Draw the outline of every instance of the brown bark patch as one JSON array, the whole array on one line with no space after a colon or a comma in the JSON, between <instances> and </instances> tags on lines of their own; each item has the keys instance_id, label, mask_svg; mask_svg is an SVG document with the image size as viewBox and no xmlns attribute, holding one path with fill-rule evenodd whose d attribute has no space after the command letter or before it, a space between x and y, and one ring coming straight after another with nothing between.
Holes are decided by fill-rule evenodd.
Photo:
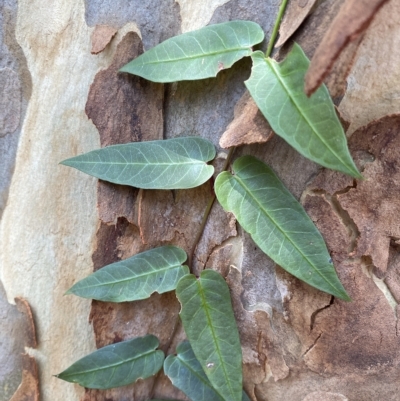
<instances>
[{"instance_id":1,"label":"brown bark patch","mask_svg":"<svg viewBox=\"0 0 400 401\"><path fill-rule=\"evenodd\" d=\"M208 201L211 197L211 188L209 183L206 183L201 186L190 190L166 191L159 190L153 191L142 191L138 203L138 221L141 239L144 244L158 246L165 242L170 242L182 248L189 253L201 223L203 214Z\"/></svg>"},{"instance_id":2,"label":"brown bark patch","mask_svg":"<svg viewBox=\"0 0 400 401\"><path fill-rule=\"evenodd\" d=\"M22 374L22 381L20 385L17 390L11 398L10 401L39 401L39 387L38 370L36 362L34 358L27 354L22 354L22 365L23 369Z\"/></svg>"},{"instance_id":3,"label":"brown bark patch","mask_svg":"<svg viewBox=\"0 0 400 401\"><path fill-rule=\"evenodd\" d=\"M275 48L282 46L293 34L299 27L309 14L312 10L317 0L293 0L290 1L286 10L279 29L279 38L275 45Z\"/></svg>"},{"instance_id":4,"label":"brown bark patch","mask_svg":"<svg viewBox=\"0 0 400 401\"><path fill-rule=\"evenodd\" d=\"M91 52L93 54L97 54L103 51L110 42L117 32L116 28L106 25L96 25L92 33L91 38L92 45Z\"/></svg>"},{"instance_id":5,"label":"brown bark patch","mask_svg":"<svg viewBox=\"0 0 400 401\"><path fill-rule=\"evenodd\" d=\"M22 313L25 318L24 320L26 324L25 335L26 335L25 340L25 347L36 348L37 344L36 331L35 326L31 309L29 304L24 298L18 297L14 299L16 304L18 311Z\"/></svg>"},{"instance_id":6,"label":"brown bark patch","mask_svg":"<svg viewBox=\"0 0 400 401\"><path fill-rule=\"evenodd\" d=\"M88 117L92 120L99 132L102 147L117 144L147 140L161 139L163 122L162 114L163 86L146 81L138 77L118 72L119 68L142 53L143 49L140 39L136 33L129 32L122 40L118 47L112 63L109 68L98 73L91 86L85 110ZM105 223L111 223L115 224L118 217L123 216L127 218L129 222L134 223L134 205L137 194L136 189L99 181L98 197L99 217Z\"/></svg>"},{"instance_id":7,"label":"brown bark patch","mask_svg":"<svg viewBox=\"0 0 400 401\"><path fill-rule=\"evenodd\" d=\"M135 33L129 32L121 41L118 46L112 63L107 69L99 72L92 83L85 109L86 113L99 131L102 147L117 144L145 140L162 139L162 115L163 85L153 83L127 73L119 73L118 71L122 66L142 53L143 49L139 36Z\"/></svg>"},{"instance_id":8,"label":"brown bark patch","mask_svg":"<svg viewBox=\"0 0 400 401\"><path fill-rule=\"evenodd\" d=\"M327 392L321 391L316 391L318 392L313 392L306 396L303 400L304 401L348 401L348 400L344 395L336 393Z\"/></svg>"},{"instance_id":9,"label":"brown bark patch","mask_svg":"<svg viewBox=\"0 0 400 401\"><path fill-rule=\"evenodd\" d=\"M400 189L400 166L399 161L400 151L400 116L388 116L356 131L350 139L350 146L359 165L365 160L363 173L364 179L358 182L356 188L351 188L347 193L337 195L341 205L348 213L357 226L360 234L355 255L359 257L364 256L370 256L379 276L382 277L386 271L388 263L390 240L400 240L400 201L399 197Z\"/></svg>"},{"instance_id":10,"label":"brown bark patch","mask_svg":"<svg viewBox=\"0 0 400 401\"><path fill-rule=\"evenodd\" d=\"M342 271L341 279L346 289L352 297L352 303L335 300L333 306L320 312L315 321L314 332L318 334L317 340L303 357L309 369L326 374L354 374L363 375L380 373L399 365L399 353L393 351L399 348L400 341L396 334L396 317L387 300L371 278L366 276L362 270L362 264L349 262L338 265L338 269Z\"/></svg>"},{"instance_id":11,"label":"brown bark patch","mask_svg":"<svg viewBox=\"0 0 400 401\"><path fill-rule=\"evenodd\" d=\"M328 201L326 198L330 196L322 194L321 196L307 196L304 201L303 205L306 211L311 215L314 222L323 236L327 244L329 250L331 250L331 255L334 261L342 261L348 258L349 254L352 250L352 240L351 231L336 212L333 205L332 200Z\"/></svg>"},{"instance_id":12,"label":"brown bark patch","mask_svg":"<svg viewBox=\"0 0 400 401\"><path fill-rule=\"evenodd\" d=\"M394 372L399 368L400 354L393 351L399 348L400 342L397 331L396 303L399 297L398 250L400 203L398 197L400 180L399 147L400 116L395 115L385 117L356 131L348 142L356 163L363 171L364 180L359 180L350 186L338 176L336 182L325 183L324 179L335 180L334 176L321 173L310 186L315 193L304 198L305 207L327 242L340 279L353 301L348 303L335 299L329 306L315 312L308 342L309 346L302 358L310 370L327 375L342 374L368 375Z\"/></svg>"},{"instance_id":13,"label":"brown bark patch","mask_svg":"<svg viewBox=\"0 0 400 401\"><path fill-rule=\"evenodd\" d=\"M363 32L367 29L376 13L383 4L388 0L347 0L341 8L338 14L317 49L313 57L308 71L305 77L305 90L307 95L311 95L322 83L331 70L334 63L339 55L350 42L358 39Z\"/></svg>"},{"instance_id":14,"label":"brown bark patch","mask_svg":"<svg viewBox=\"0 0 400 401\"><path fill-rule=\"evenodd\" d=\"M246 93L235 107L233 121L228 126L226 130L221 137L219 143L222 148L228 148L234 146L238 146L246 144L259 143L266 143L273 135L273 131L252 98Z\"/></svg>"}]
</instances>

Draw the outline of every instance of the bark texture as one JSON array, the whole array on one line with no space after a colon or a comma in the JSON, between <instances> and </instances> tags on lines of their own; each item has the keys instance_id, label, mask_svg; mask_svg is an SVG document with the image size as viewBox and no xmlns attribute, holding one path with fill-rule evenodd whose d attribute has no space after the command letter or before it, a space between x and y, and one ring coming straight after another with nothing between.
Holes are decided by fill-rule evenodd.
<instances>
[{"instance_id":1,"label":"bark texture","mask_svg":"<svg viewBox=\"0 0 400 401\"><path fill-rule=\"evenodd\" d=\"M150 398L186 399L162 374L129 386L105 391L87 390L52 377L81 357L99 347L148 333L158 335L163 351L170 354L185 336L178 319L180 307L173 293L152 296L149 300L120 304L94 302L63 294L73 283L105 265L156 246L174 243L190 253L213 187L208 183L196 189L175 191L144 191L105 183L58 164L63 159L111 144L196 135L210 139L222 153L222 147L245 142L250 145L238 149L235 156L251 153L269 164L303 205L323 235L339 275L353 301L349 304L320 292L295 279L270 260L236 224L234 217L215 204L193 259L196 273L207 267L220 271L229 285L243 349L245 389L253 401L341 401L398 400L400 360L397 314L400 300L400 204L398 198L400 187L400 139L399 54L395 50L400 38L400 7L395 0L388 1L378 12L363 37L349 45L325 80L342 117L347 120L350 150L365 179L359 181L322 169L302 157L272 132L246 94L243 82L249 76L251 62L244 59L215 79L162 85L117 72L123 64L166 38L213 23L245 18L261 24L268 39L281 1L210 0L199 2L186 0L138 1L85 0L21 1L5 0L0 8L2 31L0 35L0 168L0 285L0 362L0 400L40 400L91 401L144 401ZM326 0L311 7L311 0L307 9L285 28L287 32L301 23L293 37L311 58L345 0ZM281 59L290 47L289 39L276 55ZM307 1L292 0L294 9L307 7ZM217 170L223 165L224 155L220 153L214 162Z\"/></svg>"}]
</instances>

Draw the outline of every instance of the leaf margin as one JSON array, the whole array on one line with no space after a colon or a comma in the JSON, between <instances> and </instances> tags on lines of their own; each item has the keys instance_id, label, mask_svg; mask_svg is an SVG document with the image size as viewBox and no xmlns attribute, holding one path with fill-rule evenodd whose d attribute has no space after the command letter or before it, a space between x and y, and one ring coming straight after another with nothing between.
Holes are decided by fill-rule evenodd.
<instances>
[{"instance_id":1,"label":"leaf margin","mask_svg":"<svg viewBox=\"0 0 400 401\"><path fill-rule=\"evenodd\" d=\"M132 383L139 379L145 379L154 375L161 369L165 358L164 352L157 349L159 342L158 338L153 335L149 334L141 337L136 337L132 339L113 344L100 348L76 361L71 365L55 376L60 379L66 381L79 384L85 388L100 389L106 389L124 386ZM99 376L97 374L92 381L85 379L85 374L89 374L96 370L76 372L74 372L74 369L79 369L79 366L86 363L93 363L93 360L99 359L106 353L117 348L125 348L132 345L136 346L139 351L142 352L137 359L150 354L156 358L155 364L158 362L159 366L156 364L151 374L138 374L134 379L126 380L117 385L114 383L107 385L91 384L99 380ZM100 366L97 370L104 370L110 369L109 365L104 367ZM147 343L148 350L144 352L142 346ZM83 374L83 378L79 380L79 379ZM126 361L121 364L127 363Z\"/></svg>"},{"instance_id":2,"label":"leaf margin","mask_svg":"<svg viewBox=\"0 0 400 401\"><path fill-rule=\"evenodd\" d=\"M139 253L131 257L105 266L86 277L80 280L67 290L64 295L68 295L72 294L83 298L87 298L105 302L114 302L118 303L135 301L147 299L155 292L161 294L175 290L180 278L189 273L189 268L182 263L187 259L186 253L182 248L171 245L166 245L159 247L150 249ZM175 286L166 288L160 292L158 287L154 286L151 292L149 291L144 296L140 295L146 291L143 288L135 293L136 296L126 297L122 298L121 294L122 290L119 290L119 296L109 296L110 290L107 291L108 297L104 296L94 296L93 292L85 295L85 291L88 291L89 286L81 288L83 284L90 283L97 278L118 273L118 268L122 267L127 270L133 270L132 264L143 262L143 259L154 258L165 259L166 257L170 258L174 256L181 265L167 266L186 274L179 275L179 272L176 273L178 278L175 279ZM147 275L155 275L160 274L159 270L153 270ZM136 276L128 280L132 281L140 281L141 277ZM105 287L108 284L106 283L97 287ZM123 293L128 291L126 284ZM146 289L148 289L147 279L144 284L146 284ZM116 285L114 281L110 286ZM122 281L127 281L125 276ZM171 273L168 271L163 273L166 274ZM96 287L94 285L90 287Z\"/></svg>"},{"instance_id":3,"label":"leaf margin","mask_svg":"<svg viewBox=\"0 0 400 401\"><path fill-rule=\"evenodd\" d=\"M231 208L222 196L223 185L231 185L231 179L239 183L238 176L239 165L245 161L257 164L257 171L264 169L279 183L280 190L288 197L285 199L291 202L298 208L294 209L296 213L300 213L305 220L315 236L314 241L319 241L319 245L324 253L324 256L328 262L330 256L326 244L321 234L305 211L301 205L286 188L272 169L260 160L252 156L247 155L236 159L233 165L233 174L226 171L219 174L215 182L215 192L218 200L225 211L233 213L241 226L245 231L249 233L253 240L263 252L269 256L273 261L291 274L315 288L335 296L346 301L351 301L350 298L339 279L333 265L325 266L331 271L327 273L334 275L337 288L327 283L334 288L331 292L325 289L324 290L301 277L296 273L291 270L275 257L262 248L265 248L254 238L258 235L248 228L248 224L244 223L242 218L238 216L238 213ZM226 198L232 200L232 197L225 196ZM264 212L269 220L268 213ZM274 188L276 194L278 189ZM316 271L320 276L320 273L317 269ZM263 210L261 206L258 210ZM325 277L321 277L326 281ZM244 167L239 170L244 170Z\"/></svg>"},{"instance_id":4,"label":"leaf margin","mask_svg":"<svg viewBox=\"0 0 400 401\"><path fill-rule=\"evenodd\" d=\"M227 401L241 401L242 383L242 353L238 331L233 311L229 289L225 281L219 273L211 269L207 269L202 271L198 280L193 274L183 277L178 284L176 291L177 298L181 304L181 309L180 316L188 339L192 347L194 353L202 368L215 390ZM217 382L222 378L215 373L220 366L216 363L212 362L213 366L209 367L210 361L210 353L205 351L202 341L197 336L202 334L204 330L197 330L195 325L194 329L192 315L186 320L186 311L194 307L189 302L199 303L202 308L207 310L208 307L203 306L210 301L212 291L206 287L214 285L218 286L218 293L216 293L218 298L218 303L213 304L214 307L223 308L223 313L225 318L223 330L224 341L216 340L215 327L210 323L211 319L208 313L206 313L206 320L211 328L211 334L215 347L219 363L221 363L225 386L228 386L228 391L221 390ZM220 348L224 348L223 351L228 354L230 359L229 364L234 367L235 376L227 374L226 367L227 363L225 354L222 358ZM185 298L192 290L201 292L201 296L196 299L195 295L190 297L187 303ZM218 342L225 343L229 337L233 343L228 347L219 345ZM213 348L208 344L209 349ZM236 353L231 350L236 349Z\"/></svg>"},{"instance_id":5,"label":"leaf margin","mask_svg":"<svg viewBox=\"0 0 400 401\"><path fill-rule=\"evenodd\" d=\"M150 81L155 82L166 83L189 80L197 80L215 77L221 69L225 69L229 68L235 63L244 57L251 55L252 47L263 40L265 35L263 30L260 25L252 21L240 20L235 20L217 24L209 25L199 29L181 34L163 41L158 45L150 49L135 59L123 66L119 71L137 75ZM242 25L246 25L248 31L254 29L254 39L250 41L250 36L248 44L244 44L242 49L243 55L234 59L231 63L221 66L219 61L216 67L212 73L206 73L204 68L203 72L196 76L187 75L180 79L176 77L170 78L159 77L155 78L147 72L140 71L138 67L144 68L146 64L139 64L138 60L142 61L153 55L153 53L157 54L157 51L165 51L164 47L176 47L182 50L181 46L181 42L187 39L190 40L193 36L194 41L198 43L215 29L222 30L228 28L234 31L236 37L237 37L234 27ZM166 61L171 62L171 60L162 60L157 62L163 67ZM209 57L206 52L206 56L199 56L199 58L203 57L204 64L204 57ZM183 62L191 57L188 57L181 60ZM202 48L201 43L198 47ZM217 34L219 38L221 33ZM179 64L176 68L178 70ZM217 53L217 55L222 53Z\"/></svg>"},{"instance_id":6,"label":"leaf margin","mask_svg":"<svg viewBox=\"0 0 400 401\"><path fill-rule=\"evenodd\" d=\"M281 78L280 70L286 68L287 65L292 64L299 70L299 65L303 66L301 72L303 79L309 65L309 61L301 47L295 42L291 50L283 61L278 62L271 58L265 58L265 55L260 51L253 52L251 56L253 64L250 77L245 81L245 85L260 110L276 134L280 136L303 156L324 167L339 171L355 178L363 178L361 174L358 170L349 152L346 137L342 126L337 115L331 98L327 88L324 84L310 98L306 96L304 90L299 91L302 103L311 103L306 115L303 111L304 107L299 105L295 100L291 90ZM281 127L281 122L275 120L287 103L293 106L301 116L300 120L304 120L307 128L311 128L312 135L305 145L299 143L298 140L302 134L295 136ZM337 131L336 136L336 140L341 148L342 155L339 155L319 132L313 125L317 124L310 121L310 117L316 116L316 109L312 102L318 100L325 102L323 107L329 111L329 118L332 122L331 126ZM279 86L283 88L281 92L285 94L285 101L281 105L278 112L269 108L269 98L274 88L271 91L265 98L257 95L257 88L260 87L264 88L268 85L265 81L269 73L275 81L274 87ZM326 150L329 150L328 156L331 158L333 153L335 159L342 164L324 161L320 154L315 156L309 145L311 140L321 143L326 147L322 156L325 157ZM293 116L285 116L288 120ZM296 132L300 124L299 122L296 127ZM262 78L258 77L259 74Z\"/></svg>"}]
</instances>

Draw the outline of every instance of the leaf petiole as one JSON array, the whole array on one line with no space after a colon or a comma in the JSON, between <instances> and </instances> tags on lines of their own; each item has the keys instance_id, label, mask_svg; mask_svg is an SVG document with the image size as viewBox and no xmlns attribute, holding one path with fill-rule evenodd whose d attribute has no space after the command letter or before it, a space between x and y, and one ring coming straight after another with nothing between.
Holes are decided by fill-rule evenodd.
<instances>
[{"instance_id":1,"label":"leaf petiole","mask_svg":"<svg viewBox=\"0 0 400 401\"><path fill-rule=\"evenodd\" d=\"M265 56L266 58L270 57L279 30L280 24L286 8L288 0L282 0L282 2L278 11L277 19L276 19L274 27L270 38Z\"/></svg>"}]
</instances>

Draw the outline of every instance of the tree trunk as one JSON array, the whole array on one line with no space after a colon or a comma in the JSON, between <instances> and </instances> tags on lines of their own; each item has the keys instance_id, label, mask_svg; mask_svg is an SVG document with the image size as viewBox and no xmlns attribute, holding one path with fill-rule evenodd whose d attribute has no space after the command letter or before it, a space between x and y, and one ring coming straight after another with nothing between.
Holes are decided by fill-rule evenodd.
<instances>
[{"instance_id":1,"label":"tree trunk","mask_svg":"<svg viewBox=\"0 0 400 401\"><path fill-rule=\"evenodd\" d=\"M210 182L192 190L166 191L139 190L101 182L57 163L66 158L112 144L195 135L212 140L219 152L214 164L220 170L227 152L219 146L222 135L230 141L237 133L255 143L238 148L233 157L249 153L268 163L305 208L325 238L339 277L353 300L349 304L312 288L277 267L238 226L234 218L215 203L195 255L193 266L197 273L208 267L220 271L228 283L240 332L244 363L244 387L252 401L276 401L397 400L400 387L399 372L400 359L397 314L400 297L400 213L399 118L400 104L399 3L391 0L380 9L366 33L340 56L326 83L347 129L350 150L365 179L356 181L341 174L323 169L304 158L277 136L267 136L270 131L246 93L243 83L248 77L252 61L246 58L213 79L162 85L117 72L120 67L146 50L174 35L228 20L251 20L261 25L269 39L277 14L280 0L172 1L55 0L51 1L4 0L0 8L2 27L0 69L0 243L0 320L0 400L84 401L145 401L148 397L186 399L162 374L129 386L104 391L88 390L53 377L73 362L99 347L149 333L159 336L162 350L170 354L185 336L177 318L180 306L174 294L154 295L148 300L119 304L95 302L64 294L75 282L107 264L163 244L176 244L190 253L212 190ZM344 0L319 1L292 37L311 58ZM281 60L292 44L288 41L275 55ZM299 12L288 14L288 25L296 26ZM308 1L291 0L289 7L303 8Z\"/></svg>"}]
</instances>

